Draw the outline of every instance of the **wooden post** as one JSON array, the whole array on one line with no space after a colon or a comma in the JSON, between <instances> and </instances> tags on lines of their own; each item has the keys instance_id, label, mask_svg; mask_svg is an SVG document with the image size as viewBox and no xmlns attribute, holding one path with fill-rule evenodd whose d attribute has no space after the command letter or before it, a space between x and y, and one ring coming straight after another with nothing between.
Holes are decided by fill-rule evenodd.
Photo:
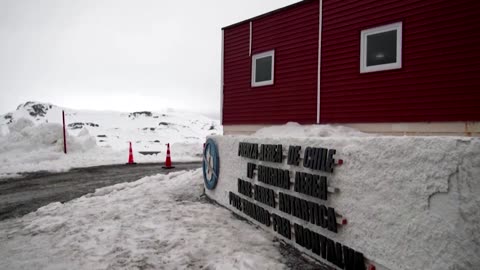
<instances>
[{"instance_id":1,"label":"wooden post","mask_svg":"<svg viewBox=\"0 0 480 270\"><path fill-rule=\"evenodd\" d=\"M62 110L63 126L63 133L64 149L64 153L67 154L66 136L66 132L65 119L65 115L64 110Z\"/></svg>"}]
</instances>

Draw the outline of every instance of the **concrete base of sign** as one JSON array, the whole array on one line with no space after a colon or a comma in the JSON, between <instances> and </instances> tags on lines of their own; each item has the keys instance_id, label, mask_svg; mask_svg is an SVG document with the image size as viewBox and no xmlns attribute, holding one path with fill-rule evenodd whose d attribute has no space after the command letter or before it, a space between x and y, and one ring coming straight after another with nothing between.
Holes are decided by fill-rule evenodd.
<instances>
[{"instance_id":1,"label":"concrete base of sign","mask_svg":"<svg viewBox=\"0 0 480 270\"><path fill-rule=\"evenodd\" d=\"M476 138L454 137L398 137L388 136L366 137L344 137L274 138L247 136L211 136L218 147L220 163L219 179L215 189L206 191L207 196L241 216L245 217L301 251L317 259L329 263L310 248L312 244L299 244L294 229L295 224L350 248L363 254L367 265L371 263L378 269L480 269L480 195L480 140ZM279 193L287 194L311 202L334 208L337 215L338 229L337 233L279 210ZM336 149L335 159L344 161L343 165L335 167L333 174L307 168L302 165L302 159L298 166L287 164L289 146L301 146L300 157L303 158L307 147ZM291 226L291 240L274 231L273 219L269 225L253 219L233 205L232 194L260 207L269 213L289 221ZM329 191L327 200L323 200L294 191L295 172L303 172L327 177ZM292 184L289 190L259 182L257 169L251 178L247 177L249 163L288 170ZM241 142L261 145L266 144L282 145L283 163L261 161L257 158L239 157L239 146ZM245 184L239 189L238 179L273 190L275 195L275 207L245 195Z\"/></svg>"}]
</instances>

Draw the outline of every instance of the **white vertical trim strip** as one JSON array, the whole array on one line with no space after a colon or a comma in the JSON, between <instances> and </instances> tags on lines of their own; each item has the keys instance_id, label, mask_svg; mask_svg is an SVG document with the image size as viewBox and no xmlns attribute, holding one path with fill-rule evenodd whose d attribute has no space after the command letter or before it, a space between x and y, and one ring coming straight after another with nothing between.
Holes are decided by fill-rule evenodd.
<instances>
[{"instance_id":1,"label":"white vertical trim strip","mask_svg":"<svg viewBox=\"0 0 480 270\"><path fill-rule=\"evenodd\" d=\"M253 55L252 54L252 37L253 27L253 23L254 22L250 21L250 27L249 42L249 56Z\"/></svg>"},{"instance_id":2,"label":"white vertical trim strip","mask_svg":"<svg viewBox=\"0 0 480 270\"><path fill-rule=\"evenodd\" d=\"M320 82L321 78L321 57L322 37L322 23L323 1L321 0L319 2L319 28L318 55L318 64L317 85L317 124L320 124L320 108L321 86Z\"/></svg>"},{"instance_id":3,"label":"white vertical trim strip","mask_svg":"<svg viewBox=\"0 0 480 270\"><path fill-rule=\"evenodd\" d=\"M220 122L223 126L223 119L224 93L224 30L222 30L221 45L221 72L220 91L220 103L221 108L220 115Z\"/></svg>"}]
</instances>

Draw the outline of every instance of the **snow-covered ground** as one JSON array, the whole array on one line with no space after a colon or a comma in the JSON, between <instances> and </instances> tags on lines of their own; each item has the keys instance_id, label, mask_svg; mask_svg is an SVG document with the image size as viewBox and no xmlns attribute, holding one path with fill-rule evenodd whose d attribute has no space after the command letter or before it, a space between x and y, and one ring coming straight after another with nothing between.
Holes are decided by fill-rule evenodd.
<instances>
[{"instance_id":1,"label":"snow-covered ground","mask_svg":"<svg viewBox=\"0 0 480 270\"><path fill-rule=\"evenodd\" d=\"M251 137L224 137L218 142L224 168L222 179L236 179L247 171L235 154L240 138L255 142L266 141L291 145L330 145L338 150L337 157L347 161L330 182L341 189L341 196L333 196L329 203L348 217L349 224L336 239L363 252L366 258L391 269L426 269L425 265L443 269L450 265L456 269L477 269L465 266L478 265L479 235L478 192L480 185L474 180L480 167L478 138L452 137L395 137L367 134L341 126L306 126L290 123L283 126L263 128ZM52 203L21 218L7 220L0 223L0 269L278 269L287 268L287 260L279 251L273 235L233 217L230 210L208 203L203 195L203 178L200 170L147 177L132 183L114 185L65 203ZM136 161L162 162L165 155L141 156L137 151L162 151L164 143L171 142L173 161L199 159L206 135L222 133L218 122L199 116L176 112L148 113L83 112L67 110L69 154L63 155L62 127L59 123L60 108L47 104L26 103L13 113L5 115L0 122L0 177L26 171L47 170L60 171L75 167L127 162L127 141L133 141ZM220 180L215 192L226 198L228 193L220 188L227 182ZM373 242L371 235L377 235Z\"/></svg>"},{"instance_id":2,"label":"snow-covered ground","mask_svg":"<svg viewBox=\"0 0 480 270\"><path fill-rule=\"evenodd\" d=\"M283 269L285 260L276 247L279 243L274 241L271 235L232 216L231 212L221 207L208 203L202 198L203 188L203 177L200 168L199 170L147 177L135 182L116 185L100 189L93 193L66 203L53 203L21 218L0 222L0 269Z\"/></svg>"},{"instance_id":3,"label":"snow-covered ground","mask_svg":"<svg viewBox=\"0 0 480 270\"><path fill-rule=\"evenodd\" d=\"M214 134L222 134L222 129L218 121L196 114L169 110L164 112L138 112L130 113L74 110L43 103L29 102L19 105L17 110L0 117L0 177L16 175L16 173L42 170L57 171L67 170L73 167L80 167L109 164L118 164L125 163L128 159L128 141L132 142L135 162L161 162L165 161L166 143L171 143L171 155L173 161L184 161L201 160L201 154L206 136ZM63 155L62 110L65 110L68 136L67 141L68 155ZM142 155L138 152L160 152L152 155Z\"/></svg>"}]
</instances>

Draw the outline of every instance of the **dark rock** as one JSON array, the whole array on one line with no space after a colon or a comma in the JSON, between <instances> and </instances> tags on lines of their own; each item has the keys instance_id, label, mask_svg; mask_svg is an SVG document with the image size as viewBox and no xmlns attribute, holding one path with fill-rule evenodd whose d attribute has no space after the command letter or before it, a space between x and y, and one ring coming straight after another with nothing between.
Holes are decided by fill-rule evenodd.
<instances>
[{"instance_id":1,"label":"dark rock","mask_svg":"<svg viewBox=\"0 0 480 270\"><path fill-rule=\"evenodd\" d=\"M94 123L88 122L84 124L92 127L99 127L99 125Z\"/></svg>"},{"instance_id":2,"label":"dark rock","mask_svg":"<svg viewBox=\"0 0 480 270\"><path fill-rule=\"evenodd\" d=\"M99 125L94 123L89 122L85 123L79 122L73 122L75 123L68 124L68 127L72 129L80 129L84 127L84 126L99 127Z\"/></svg>"},{"instance_id":3,"label":"dark rock","mask_svg":"<svg viewBox=\"0 0 480 270\"><path fill-rule=\"evenodd\" d=\"M30 115L35 117L39 116L44 117L49 109L48 107L42 104L34 104L31 106L32 112L30 109L26 109L28 110ZM32 105L30 104L32 103L28 104L28 101L26 105Z\"/></svg>"},{"instance_id":4,"label":"dark rock","mask_svg":"<svg viewBox=\"0 0 480 270\"><path fill-rule=\"evenodd\" d=\"M79 122L75 122L75 123L68 124L68 128L73 129L79 129L83 128L84 124L84 123Z\"/></svg>"},{"instance_id":5,"label":"dark rock","mask_svg":"<svg viewBox=\"0 0 480 270\"><path fill-rule=\"evenodd\" d=\"M35 102L29 101L23 104L21 104L17 107L17 111L18 110L23 107L27 107L33 104L35 104Z\"/></svg>"},{"instance_id":6,"label":"dark rock","mask_svg":"<svg viewBox=\"0 0 480 270\"><path fill-rule=\"evenodd\" d=\"M4 119L9 120L6 124L11 124L13 121L13 117L11 113L7 113L9 114L4 115Z\"/></svg>"},{"instance_id":7,"label":"dark rock","mask_svg":"<svg viewBox=\"0 0 480 270\"><path fill-rule=\"evenodd\" d=\"M136 112L130 113L128 117L137 117L143 115L147 117L151 117L152 115L152 113L148 111L139 111L141 112Z\"/></svg>"}]
</instances>

